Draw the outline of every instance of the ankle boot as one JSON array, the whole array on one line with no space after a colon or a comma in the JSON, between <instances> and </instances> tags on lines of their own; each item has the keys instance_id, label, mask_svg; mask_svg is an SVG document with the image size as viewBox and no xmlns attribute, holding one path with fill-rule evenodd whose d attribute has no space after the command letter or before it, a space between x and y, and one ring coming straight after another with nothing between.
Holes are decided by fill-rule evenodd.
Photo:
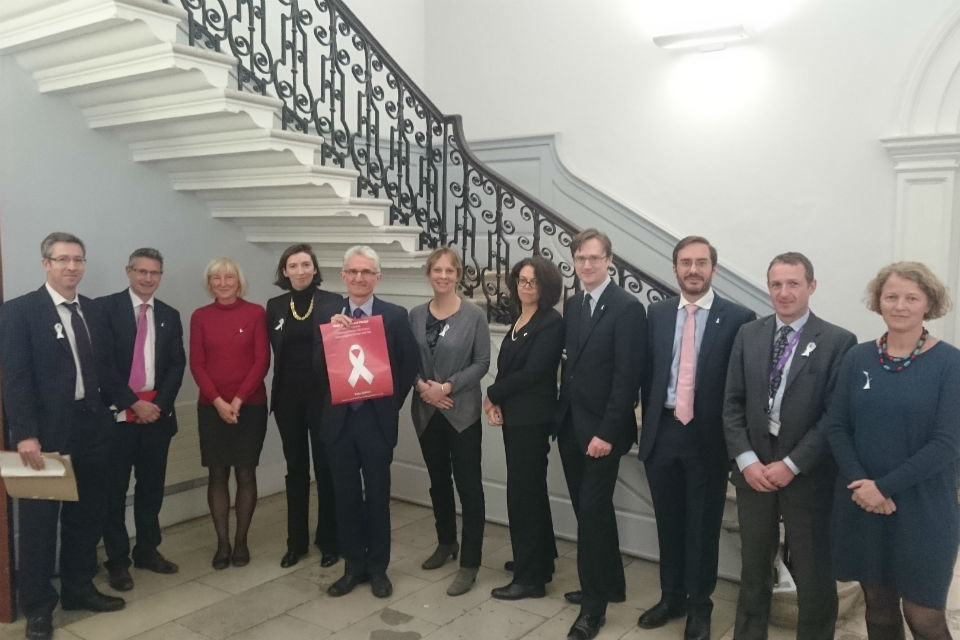
<instances>
[{"instance_id":1,"label":"ankle boot","mask_svg":"<svg viewBox=\"0 0 960 640\"><path fill-rule=\"evenodd\" d=\"M478 572L478 568L473 568L461 567L456 574L453 581L448 588L446 593L451 596L456 596L464 594L471 589L475 582L476 576Z\"/></svg>"},{"instance_id":2,"label":"ankle boot","mask_svg":"<svg viewBox=\"0 0 960 640\"><path fill-rule=\"evenodd\" d=\"M421 565L423 569L430 570L439 568L446 562L448 558L456 560L459 549L459 544L455 542L450 544L439 544L433 554L426 559Z\"/></svg>"}]
</instances>

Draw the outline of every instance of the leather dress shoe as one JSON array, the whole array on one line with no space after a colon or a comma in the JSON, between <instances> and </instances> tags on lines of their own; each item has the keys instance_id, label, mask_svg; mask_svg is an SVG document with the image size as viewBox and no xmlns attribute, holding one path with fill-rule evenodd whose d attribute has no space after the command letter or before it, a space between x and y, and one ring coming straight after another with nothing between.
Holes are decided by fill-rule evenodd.
<instances>
[{"instance_id":1,"label":"leather dress shoe","mask_svg":"<svg viewBox=\"0 0 960 640\"><path fill-rule=\"evenodd\" d=\"M567 640L590 640L597 636L600 629L606 622L605 616L598 616L590 614L580 614L568 633Z\"/></svg>"},{"instance_id":2,"label":"leather dress shoe","mask_svg":"<svg viewBox=\"0 0 960 640\"><path fill-rule=\"evenodd\" d=\"M684 640L710 640L710 630L711 632L710 616L696 613L690 613L687 618L684 634Z\"/></svg>"},{"instance_id":3,"label":"leather dress shoe","mask_svg":"<svg viewBox=\"0 0 960 640\"><path fill-rule=\"evenodd\" d=\"M377 573L371 575L370 581L373 595L378 598L386 598L392 595L393 589L391 582L385 573Z\"/></svg>"},{"instance_id":4,"label":"leather dress shoe","mask_svg":"<svg viewBox=\"0 0 960 640\"><path fill-rule=\"evenodd\" d=\"M294 565L298 563L300 558L306 554L292 550L288 550L282 558L280 564L281 568L286 568Z\"/></svg>"},{"instance_id":5,"label":"leather dress shoe","mask_svg":"<svg viewBox=\"0 0 960 640\"><path fill-rule=\"evenodd\" d=\"M212 560L212 567L216 570L221 570L229 567L232 550L230 545L226 543L226 546L220 547L219 546Z\"/></svg>"},{"instance_id":6,"label":"leather dress shoe","mask_svg":"<svg viewBox=\"0 0 960 640\"><path fill-rule=\"evenodd\" d=\"M133 564L134 568L145 569L160 574L173 574L178 572L179 568L176 564L166 559L158 552L144 558L134 559Z\"/></svg>"},{"instance_id":7,"label":"leather dress shoe","mask_svg":"<svg viewBox=\"0 0 960 640\"><path fill-rule=\"evenodd\" d=\"M50 614L41 614L43 615L28 616L25 631L25 637L29 640L50 640L53 634L52 617Z\"/></svg>"},{"instance_id":8,"label":"leather dress shoe","mask_svg":"<svg viewBox=\"0 0 960 640\"><path fill-rule=\"evenodd\" d=\"M662 599L658 603L639 616L638 624L641 628L650 629L658 628L664 626L671 619L682 617L686 614L686 607L684 603L670 603Z\"/></svg>"},{"instance_id":9,"label":"leather dress shoe","mask_svg":"<svg viewBox=\"0 0 960 640\"><path fill-rule=\"evenodd\" d=\"M88 590L81 593L72 594L65 592L61 594L61 605L64 610L86 610L96 612L105 612L121 610L125 607L125 602L122 598L110 596L101 593L91 586Z\"/></svg>"},{"instance_id":10,"label":"leather dress shoe","mask_svg":"<svg viewBox=\"0 0 960 640\"><path fill-rule=\"evenodd\" d=\"M322 553L320 564L321 567L326 568L330 567L334 565L338 562L340 558L339 554L335 553Z\"/></svg>"},{"instance_id":11,"label":"leather dress shoe","mask_svg":"<svg viewBox=\"0 0 960 640\"><path fill-rule=\"evenodd\" d=\"M241 547L235 547L230 559L232 566L237 567L242 567L248 565L250 561L250 556L249 549L245 546Z\"/></svg>"},{"instance_id":12,"label":"leather dress shoe","mask_svg":"<svg viewBox=\"0 0 960 640\"><path fill-rule=\"evenodd\" d=\"M545 589L544 585L525 585L514 582L505 586L492 589L491 596L496 599L503 600L516 600L530 598L540 598L545 597Z\"/></svg>"},{"instance_id":13,"label":"leather dress shoe","mask_svg":"<svg viewBox=\"0 0 960 640\"><path fill-rule=\"evenodd\" d=\"M327 592L331 597L340 597L349 593L358 585L369 581L370 577L365 574L358 575L346 573L328 587Z\"/></svg>"},{"instance_id":14,"label":"leather dress shoe","mask_svg":"<svg viewBox=\"0 0 960 640\"><path fill-rule=\"evenodd\" d=\"M564 593L564 598L568 603L578 605L582 604L582 590L576 590Z\"/></svg>"},{"instance_id":15,"label":"leather dress shoe","mask_svg":"<svg viewBox=\"0 0 960 640\"><path fill-rule=\"evenodd\" d=\"M108 575L109 577L108 582L111 588L117 591L130 591L134 586L134 582L127 567L107 566Z\"/></svg>"}]
</instances>

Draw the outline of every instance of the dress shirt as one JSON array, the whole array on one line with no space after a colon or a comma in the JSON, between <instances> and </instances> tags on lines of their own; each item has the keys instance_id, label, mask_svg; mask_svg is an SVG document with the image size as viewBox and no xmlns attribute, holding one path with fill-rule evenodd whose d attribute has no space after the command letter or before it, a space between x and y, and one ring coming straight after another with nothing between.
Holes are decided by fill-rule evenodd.
<instances>
[{"instance_id":1,"label":"dress shirt","mask_svg":"<svg viewBox=\"0 0 960 640\"><path fill-rule=\"evenodd\" d=\"M81 371L81 366L76 344L76 337L73 330L71 314L69 308L65 305L76 302L78 311L83 319L83 313L79 303L79 299L69 300L52 288L48 282L45 286L54 303L57 312L60 318L60 323L64 332L67 337L73 357L76 369L75 395L74 400L81 400L85 398L85 391Z\"/></svg>"},{"instance_id":2,"label":"dress shirt","mask_svg":"<svg viewBox=\"0 0 960 640\"><path fill-rule=\"evenodd\" d=\"M679 371L680 353L684 323L686 319L685 305L690 304L695 304L699 307L695 313L695 337L694 341L695 355L698 358L703 336L705 332L707 319L715 297L711 287L698 301L692 303L682 295L679 297L673 344L673 357L670 370L670 379L666 396L665 406L673 410L676 406L676 390Z\"/></svg>"},{"instance_id":3,"label":"dress shirt","mask_svg":"<svg viewBox=\"0 0 960 640\"><path fill-rule=\"evenodd\" d=\"M796 346L799 346L799 340L784 364L781 383L774 398L769 414L770 420L780 423L780 409L792 361L796 352ZM760 460L754 451L750 450L736 456L736 462L741 472L748 465ZM808 320L810 313L809 308L801 317L789 324L794 332L791 337L800 332ZM782 460L794 474L799 474L802 470L787 456ZM786 324L778 316L774 319L776 324L774 335Z\"/></svg>"},{"instance_id":4,"label":"dress shirt","mask_svg":"<svg viewBox=\"0 0 960 640\"><path fill-rule=\"evenodd\" d=\"M366 301L359 305L356 305L352 300L348 298L348 309L345 307L344 314L352 316L354 311L358 308L362 310L366 317L373 316L373 304L374 296L370 296Z\"/></svg>"},{"instance_id":5,"label":"dress shirt","mask_svg":"<svg viewBox=\"0 0 960 640\"><path fill-rule=\"evenodd\" d=\"M146 303L148 307L146 315L147 321L147 333L144 348L144 360L146 376L144 385L142 389L131 389L135 392L155 389L155 334L155 318L154 314L155 304L154 295ZM144 303L132 290L128 289L131 300L135 326L139 318L140 305ZM117 411L116 422L127 422L127 411Z\"/></svg>"},{"instance_id":6,"label":"dress shirt","mask_svg":"<svg viewBox=\"0 0 960 640\"><path fill-rule=\"evenodd\" d=\"M591 314L592 316L596 309L597 302L604 292L607 287L612 281L609 275L604 281L592 290L584 289L585 293L589 293L591 297L590 301L591 309Z\"/></svg>"}]
</instances>

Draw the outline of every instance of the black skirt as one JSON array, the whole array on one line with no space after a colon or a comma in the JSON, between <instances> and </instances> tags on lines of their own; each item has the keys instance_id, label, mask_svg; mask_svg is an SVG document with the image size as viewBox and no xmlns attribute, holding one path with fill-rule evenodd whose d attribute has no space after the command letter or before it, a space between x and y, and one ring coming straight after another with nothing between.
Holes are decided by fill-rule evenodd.
<instances>
[{"instance_id":1,"label":"black skirt","mask_svg":"<svg viewBox=\"0 0 960 640\"><path fill-rule=\"evenodd\" d=\"M237 424L224 423L214 405L198 404L198 425L202 467L224 467L229 466L254 467L258 465L266 432L267 420L267 405L242 405Z\"/></svg>"}]
</instances>

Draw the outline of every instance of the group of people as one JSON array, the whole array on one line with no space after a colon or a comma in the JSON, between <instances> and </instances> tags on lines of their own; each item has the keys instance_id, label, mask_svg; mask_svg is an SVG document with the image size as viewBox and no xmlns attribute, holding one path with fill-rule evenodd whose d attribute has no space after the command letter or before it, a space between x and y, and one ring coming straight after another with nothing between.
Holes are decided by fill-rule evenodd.
<instances>
[{"instance_id":1,"label":"group of people","mask_svg":"<svg viewBox=\"0 0 960 640\"><path fill-rule=\"evenodd\" d=\"M344 573L326 591L337 598L368 582L375 597L390 597L390 466L398 435L399 413L412 387L411 414L429 477L438 546L421 564L428 571L460 558L447 593L454 597L472 589L481 560L485 513L481 465L482 417L501 431L506 458L512 580L490 594L504 600L545 597L557 556L547 484L548 453L555 438L577 523L578 589L563 596L581 608L567 639L589 640L603 628L608 604L627 599L613 497L621 459L638 440L637 407L643 411L638 450L649 482L659 541L661 598L642 613L637 625L648 630L685 616L684 639L709 639L727 480L736 486L742 565L734 638L766 638L777 555L782 553L797 586L798 639L833 638L837 615L836 579L861 582L870 639L903 639L905 619L916 639L950 638L944 611L958 545L958 459L960 455L960 351L929 334L923 322L944 315L951 304L943 284L921 263L898 262L881 270L867 289L867 307L882 315L885 335L857 346L853 334L814 315L808 305L817 285L811 261L798 252L774 256L765 275L774 314L763 318L713 292L718 252L704 237L688 236L675 245L672 264L681 295L645 306L611 280L612 248L608 235L590 228L573 237L569 246L580 290L562 303L563 279L554 263L537 255L516 263L506 278L515 316L498 353L496 380L484 389L481 383L490 365L490 334L484 310L457 295L464 267L457 252L445 246L431 252L424 268L434 296L409 312L374 295L382 276L378 255L366 245L347 249L341 273L347 296L324 291L316 255L306 243L289 246L278 261L275 284L285 291L262 307L244 299L247 284L241 267L229 257L211 260L203 279L213 302L192 313L188 361L178 312L155 298L164 262L156 249L136 249L126 267L130 288L94 301L77 294L86 259L83 242L69 233L51 233L40 246L46 282L39 290L8 301L0 312L0 355L7 434L25 464L40 470L46 451L71 454L80 501L20 500L18 589L28 638L51 638L53 608L116 611L125 601L96 590L97 544L103 538L110 587L121 592L134 588L129 566L169 574L178 568L158 551L167 450L177 427L174 404L187 363L199 388L198 419L202 464L209 469L208 501L216 535L215 570L250 562L247 534L257 500L256 472L269 418L265 380L273 350L274 372L270 400L286 456L287 544L280 566L293 566L308 552L311 460L319 504L315 541L325 568L344 560ZM386 397L333 404L321 325L347 326L368 316L381 316L392 378L392 393ZM124 521L131 469L136 469L133 549ZM230 538L230 468L236 481L234 537ZM59 522L61 593L52 587ZM454 490L463 510L459 541Z\"/></svg>"}]
</instances>

